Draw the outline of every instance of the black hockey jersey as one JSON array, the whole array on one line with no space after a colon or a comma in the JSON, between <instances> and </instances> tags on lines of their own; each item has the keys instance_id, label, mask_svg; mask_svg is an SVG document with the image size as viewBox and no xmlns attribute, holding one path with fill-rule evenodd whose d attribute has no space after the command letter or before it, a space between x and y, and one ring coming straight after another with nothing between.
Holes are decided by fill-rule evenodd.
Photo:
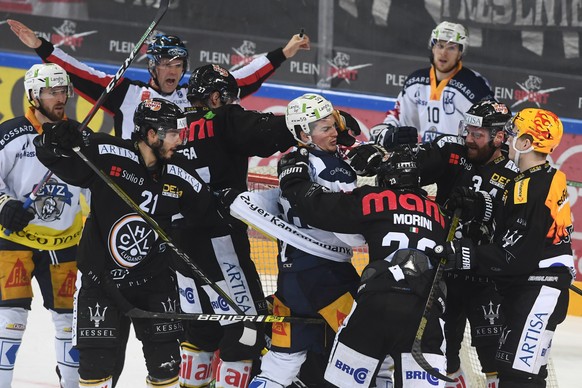
<instances>
[{"instance_id":1,"label":"black hockey jersey","mask_svg":"<svg viewBox=\"0 0 582 388\"><path fill-rule=\"evenodd\" d=\"M478 247L477 252L477 272L498 277L510 277L514 282L517 278L526 281L539 281L543 279L529 279L531 274L540 271L547 275L546 271L569 274L575 274L571 243L571 234L573 230L570 207L565 174L546 163L529 169L518 175L508 187L504 197L505 205L495 212L497 225L494 238L494 243ZM549 283L553 276L544 276ZM571 277L567 275L567 282L571 281Z\"/></svg>"},{"instance_id":2,"label":"black hockey jersey","mask_svg":"<svg viewBox=\"0 0 582 388\"><path fill-rule=\"evenodd\" d=\"M289 198L294 208L302 218L311 225L323 229L343 233L359 234L363 235L368 245L370 262L384 259L397 250L405 248L417 249L422 251L444 243L448 233L449 219L442 214L438 204L425 196L422 191L397 190L368 186L362 186L349 193L334 193L326 192L318 185L305 180L285 189L283 194Z\"/></svg>"},{"instance_id":3,"label":"black hockey jersey","mask_svg":"<svg viewBox=\"0 0 582 388\"><path fill-rule=\"evenodd\" d=\"M188 158L200 176L215 190L232 187L245 192L247 187L248 158L252 156L268 157L279 151L284 151L297 143L287 128L284 116L277 116L272 114L246 110L235 104L229 104L212 110L205 108L192 108L186 112L189 131L187 144L179 151Z\"/></svg>"},{"instance_id":4,"label":"black hockey jersey","mask_svg":"<svg viewBox=\"0 0 582 388\"><path fill-rule=\"evenodd\" d=\"M78 260L80 272L99 275L106 271L110 273L115 281L122 285L132 285L151 276L168 264L171 251L158 237L155 231L130 207L77 155L67 158L58 158L42 147L36 147L39 160L67 183L90 189L92 194L91 209L80 244L81 253ZM180 212L190 219L209 227L221 221L215 209L212 195L200 177L187 166L188 161L179 154L161 163L159 171L152 173L147 170L132 141L120 139L106 134L92 133L88 135L88 145L80 148L84 155L98 168L112 179L138 206L152 217L163 230L169 230L172 215Z\"/></svg>"},{"instance_id":5,"label":"black hockey jersey","mask_svg":"<svg viewBox=\"0 0 582 388\"><path fill-rule=\"evenodd\" d=\"M469 187L474 190L488 192L494 199L501 200L506 186L517 174L517 166L504 154L484 165L477 165L470 162L467 158L467 150L463 138L457 136L447 135L438 138L431 142L420 145L417 157L421 178L421 185L436 183L438 189L435 201L442 205L445 203L454 187Z\"/></svg>"}]
</instances>

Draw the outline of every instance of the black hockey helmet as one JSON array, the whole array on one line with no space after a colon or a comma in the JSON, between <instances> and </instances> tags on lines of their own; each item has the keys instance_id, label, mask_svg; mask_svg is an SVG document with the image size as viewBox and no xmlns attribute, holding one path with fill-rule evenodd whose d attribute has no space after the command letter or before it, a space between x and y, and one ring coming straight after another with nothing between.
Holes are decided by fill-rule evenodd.
<instances>
[{"instance_id":1,"label":"black hockey helmet","mask_svg":"<svg viewBox=\"0 0 582 388\"><path fill-rule=\"evenodd\" d=\"M459 133L462 137L467 135L467 127L470 126L488 129L492 139L501 130L503 130L507 122L511 119L512 115L508 107L504 104L494 99L485 99L473 104L465 114L464 112L464 117L460 124Z\"/></svg>"},{"instance_id":2,"label":"black hockey helmet","mask_svg":"<svg viewBox=\"0 0 582 388\"><path fill-rule=\"evenodd\" d=\"M420 179L418 167L416 161L416 156L410 146L405 146L398 148L393 152L388 160L380 164L377 174L378 184L381 187L401 189L402 188L415 188L419 186L419 181Z\"/></svg>"},{"instance_id":3,"label":"black hockey helmet","mask_svg":"<svg viewBox=\"0 0 582 388\"><path fill-rule=\"evenodd\" d=\"M239 88L235 79L229 71L215 64L210 64L199 67L193 71L188 83L188 88L187 97L190 102L199 101L204 101L215 91L220 92L220 99L223 104L231 103L239 98Z\"/></svg>"},{"instance_id":4,"label":"black hockey helmet","mask_svg":"<svg viewBox=\"0 0 582 388\"><path fill-rule=\"evenodd\" d=\"M146 139L148 130L152 129L156 130L160 140L164 139L168 131L177 131L184 137L187 128L187 124L185 116L179 106L172 102L161 98L154 98L142 101L135 110L134 115L134 140L141 139Z\"/></svg>"},{"instance_id":5,"label":"black hockey helmet","mask_svg":"<svg viewBox=\"0 0 582 388\"><path fill-rule=\"evenodd\" d=\"M183 59L183 71L182 75L184 75L188 69L189 59L189 54L187 49L182 41L179 37L172 35L157 34L149 44L146 51L146 54L148 58L148 69L151 75L155 78L154 70L156 65L159 65L161 58L176 59Z\"/></svg>"}]
</instances>

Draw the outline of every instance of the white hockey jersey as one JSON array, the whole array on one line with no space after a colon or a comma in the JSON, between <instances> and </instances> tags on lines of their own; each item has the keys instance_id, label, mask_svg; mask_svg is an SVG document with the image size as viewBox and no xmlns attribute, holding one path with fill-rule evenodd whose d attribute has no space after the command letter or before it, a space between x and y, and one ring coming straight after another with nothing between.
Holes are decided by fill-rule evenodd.
<instances>
[{"instance_id":1,"label":"white hockey jersey","mask_svg":"<svg viewBox=\"0 0 582 388\"><path fill-rule=\"evenodd\" d=\"M396 126L412 126L417 128L422 142L428 142L433 140L441 134L458 134L459 123L463 118L463 114L475 103L485 98L494 98L493 93L486 79L478 73L463 66L461 61L457 68L449 78L442 80L437 84L434 66L416 71L409 75L397 99L394 109L387 112L384 123Z\"/></svg>"},{"instance_id":2,"label":"white hockey jersey","mask_svg":"<svg viewBox=\"0 0 582 388\"><path fill-rule=\"evenodd\" d=\"M22 231L5 236L4 227L0 227L0 237L31 248L45 250L57 250L66 248L76 245L80 239L83 225L82 212L80 204L81 189L67 184L53 174L45 186L38 192L36 200L31 205L35 212L35 217ZM0 124L0 193L8 195L20 201L25 202L29 195L44 176L47 170L37 159L33 139L42 132L41 125L34 115L34 111L31 106L25 115L12 119Z\"/></svg>"}]
</instances>

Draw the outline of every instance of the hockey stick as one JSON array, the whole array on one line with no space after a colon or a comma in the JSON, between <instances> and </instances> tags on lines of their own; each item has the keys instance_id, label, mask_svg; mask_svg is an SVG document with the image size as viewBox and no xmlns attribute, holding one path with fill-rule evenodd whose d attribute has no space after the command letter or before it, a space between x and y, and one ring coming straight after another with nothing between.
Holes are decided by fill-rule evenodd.
<instances>
[{"instance_id":1,"label":"hockey stick","mask_svg":"<svg viewBox=\"0 0 582 388\"><path fill-rule=\"evenodd\" d=\"M442 374L427 361L422 352L421 345L422 339L427 323L427 322L432 310L432 306L437 293L447 259L443 256L439 262L420 322L413 344L411 352L414 359L425 371L434 377L449 382L453 382L456 381ZM459 224L459 220L461 209L456 209L453 216L446 241L449 242L453 240L455 231ZM443 251L435 253L440 254L444 253ZM442 246L440 248L444 250Z\"/></svg>"},{"instance_id":2,"label":"hockey stick","mask_svg":"<svg viewBox=\"0 0 582 388\"><path fill-rule=\"evenodd\" d=\"M576 286L572 284L569 288L573 291L579 295L581 295L582 297L582 289L581 289Z\"/></svg>"},{"instance_id":3,"label":"hockey stick","mask_svg":"<svg viewBox=\"0 0 582 388\"><path fill-rule=\"evenodd\" d=\"M192 261L188 255L175 245L168 234L159 226L157 222L136 204L133 199L106 174L94 164L81 152L80 147L76 147L72 149L116 194L143 219L176 254L184 262L197 278L214 290L219 296L223 298L228 305L239 315L246 315L243 311L231 298L223 289L209 279L203 271Z\"/></svg>"},{"instance_id":4,"label":"hockey stick","mask_svg":"<svg viewBox=\"0 0 582 388\"><path fill-rule=\"evenodd\" d=\"M160 6L153 20L132 51L113 77L78 128L81 133L84 130L108 97L110 93L116 85L133 61L135 57L139 52L144 42L159 23L166 12L168 8L170 0L160 0ZM53 173L49 170L43 177L29 195L29 196L23 204L23 209L28 209L37 198L39 193L45 186L51 177ZM6 236L9 236L13 231L6 229L4 232Z\"/></svg>"}]
</instances>

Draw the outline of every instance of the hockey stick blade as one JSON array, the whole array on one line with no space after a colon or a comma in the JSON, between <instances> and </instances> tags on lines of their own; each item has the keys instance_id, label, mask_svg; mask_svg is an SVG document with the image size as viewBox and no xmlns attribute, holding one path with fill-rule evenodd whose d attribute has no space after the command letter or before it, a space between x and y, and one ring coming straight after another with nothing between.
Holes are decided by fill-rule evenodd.
<instances>
[{"instance_id":1,"label":"hockey stick blade","mask_svg":"<svg viewBox=\"0 0 582 388\"><path fill-rule=\"evenodd\" d=\"M411 352L413 359L418 363L421 368L434 377L449 382L454 382L454 380L441 373L429 363L423 355L421 347L422 339L434 302L444 270L444 267L446 263L446 258L441 258L437 267L427 300L413 344ZM454 213L451 223L446 241L449 242L453 240L455 231L458 226L461 209L457 209Z\"/></svg>"},{"instance_id":2,"label":"hockey stick blade","mask_svg":"<svg viewBox=\"0 0 582 388\"><path fill-rule=\"evenodd\" d=\"M89 123L98 111L133 61L135 57L139 52L143 44L164 16L168 9L170 0L161 0L159 8L152 22L146 31L142 36L128 57L123 63L104 90L97 101L93 105L91 109L81 124L78 129L81 133L87 127ZM49 170L35 187L23 204L23 209L28 209L36 199L38 194L46 185L49 180L52 176L52 172ZM13 231L6 229L3 233L8 237Z\"/></svg>"},{"instance_id":3,"label":"hockey stick blade","mask_svg":"<svg viewBox=\"0 0 582 388\"><path fill-rule=\"evenodd\" d=\"M153 319L151 318L168 319L193 320L198 321L218 321L241 322L273 323L286 322L292 322L314 324L323 324L324 320L317 318L308 318L272 315L238 315L216 314L194 313L189 313L155 312L143 310L136 307L134 307L125 312L125 315L131 318L138 318Z\"/></svg>"}]
</instances>

